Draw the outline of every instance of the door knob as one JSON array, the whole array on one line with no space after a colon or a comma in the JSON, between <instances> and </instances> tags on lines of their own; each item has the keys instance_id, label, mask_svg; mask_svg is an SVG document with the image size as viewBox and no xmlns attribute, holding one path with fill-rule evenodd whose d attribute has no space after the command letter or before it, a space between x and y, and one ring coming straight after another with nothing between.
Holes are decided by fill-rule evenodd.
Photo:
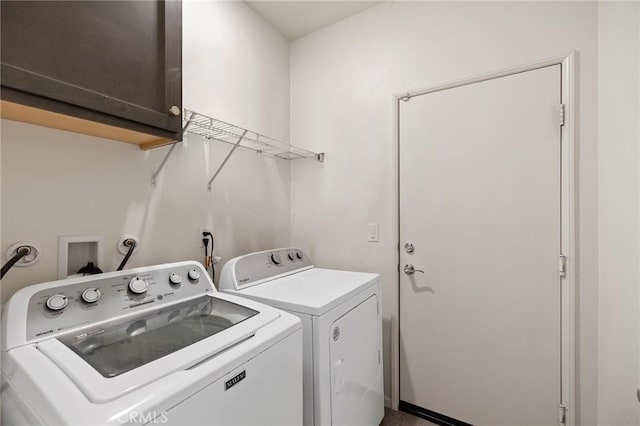
<instances>
[{"instance_id":1,"label":"door knob","mask_svg":"<svg viewBox=\"0 0 640 426\"><path fill-rule=\"evenodd\" d=\"M181 112L180 108L179 107L174 105L169 108L169 114L173 116L179 116Z\"/></svg>"},{"instance_id":2,"label":"door knob","mask_svg":"<svg viewBox=\"0 0 640 426\"><path fill-rule=\"evenodd\" d=\"M415 269L413 265L409 264L405 264L403 268L403 271L408 275L412 275L417 272L424 273L424 271Z\"/></svg>"},{"instance_id":3,"label":"door knob","mask_svg":"<svg viewBox=\"0 0 640 426\"><path fill-rule=\"evenodd\" d=\"M414 252L415 250L415 248L413 244L411 243L406 243L405 242L404 247L405 252L410 254Z\"/></svg>"}]
</instances>

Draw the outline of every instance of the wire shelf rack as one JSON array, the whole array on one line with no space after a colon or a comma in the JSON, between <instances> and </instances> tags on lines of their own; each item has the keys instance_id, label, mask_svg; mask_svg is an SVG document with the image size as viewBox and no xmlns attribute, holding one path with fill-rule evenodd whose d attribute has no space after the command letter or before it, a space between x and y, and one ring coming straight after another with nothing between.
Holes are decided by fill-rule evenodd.
<instances>
[{"instance_id":1,"label":"wire shelf rack","mask_svg":"<svg viewBox=\"0 0 640 426\"><path fill-rule=\"evenodd\" d=\"M269 157L286 160L291 160L307 158L323 162L324 158L324 153L317 153L301 148L292 145L214 118L210 117L188 109L184 109L183 118L183 126L184 132L200 135L208 140L215 140L233 145L239 147L252 150Z\"/></svg>"},{"instance_id":2,"label":"wire shelf rack","mask_svg":"<svg viewBox=\"0 0 640 426\"><path fill-rule=\"evenodd\" d=\"M307 158L316 160L320 162L324 162L324 153L317 153L291 145L286 143L205 115L188 109L183 109L183 124L182 129L183 133L192 133L203 137L208 140L216 140L233 145L232 147L216 170L206 186L211 192L212 184L235 150L239 147L251 150L275 159L291 160ZM169 158L180 141L173 143L151 178L151 187L156 186L159 175L165 166Z\"/></svg>"}]
</instances>

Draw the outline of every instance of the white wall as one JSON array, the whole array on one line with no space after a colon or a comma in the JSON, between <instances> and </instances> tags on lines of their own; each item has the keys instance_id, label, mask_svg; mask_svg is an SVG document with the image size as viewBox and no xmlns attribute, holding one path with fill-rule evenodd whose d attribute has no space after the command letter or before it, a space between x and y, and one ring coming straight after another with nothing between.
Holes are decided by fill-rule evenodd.
<instances>
[{"instance_id":1,"label":"white wall","mask_svg":"<svg viewBox=\"0 0 640 426\"><path fill-rule=\"evenodd\" d=\"M596 425L598 311L597 304L598 219L596 139L597 105L597 4L584 2L520 3L393 2L380 5L293 42L291 56L291 140L313 150L326 152L326 162L313 168L292 163L291 175L292 243L308 250L315 262L323 266L381 272L385 285L384 295L386 392L389 396L389 329L397 302L393 288L397 287L394 217L395 168L392 129L392 95L402 92L576 51L578 70L577 128L578 148L578 278L577 305L580 327L577 338L578 358L578 424ZM380 223L380 243L367 243L367 223Z\"/></svg>"},{"instance_id":2,"label":"white wall","mask_svg":"<svg viewBox=\"0 0 640 426\"><path fill-rule=\"evenodd\" d=\"M640 406L635 393L640 385L640 242L640 2L604 2L599 4L598 151L599 175L599 262L599 338L598 425L640 425Z\"/></svg>"},{"instance_id":3,"label":"white wall","mask_svg":"<svg viewBox=\"0 0 640 426\"><path fill-rule=\"evenodd\" d=\"M27 284L56 279L58 235L105 235L106 270L114 269L122 257L115 249L117 240L126 233L140 236L141 245L130 262L130 266L203 258L197 239L198 226L212 226L216 240L217 254L227 259L241 253L287 245L289 241L289 164L238 149L215 182L211 193L207 192L206 183L230 146L219 142L203 143L199 137L191 136L175 149L155 188L150 187L150 177L169 148L142 151L136 146L6 120L2 120L2 237L0 252L2 257L10 244L31 239L43 248L43 259L33 267L12 269L2 282L2 301ZM289 139L289 42L241 2L184 2L183 9L184 106L188 107L278 138Z\"/></svg>"}]
</instances>

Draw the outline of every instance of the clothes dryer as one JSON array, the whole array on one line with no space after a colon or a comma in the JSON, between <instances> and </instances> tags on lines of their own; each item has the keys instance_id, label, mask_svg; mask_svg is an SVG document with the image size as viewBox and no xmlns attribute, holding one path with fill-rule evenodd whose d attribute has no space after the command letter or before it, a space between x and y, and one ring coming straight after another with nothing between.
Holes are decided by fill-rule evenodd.
<instances>
[{"instance_id":1,"label":"clothes dryer","mask_svg":"<svg viewBox=\"0 0 640 426\"><path fill-rule=\"evenodd\" d=\"M350 426L379 424L384 414L381 303L381 280L378 274L315 268L306 252L296 248L283 248L244 255L230 260L223 268L219 284L220 291L244 297L282 309L299 317L303 322L304 425L339 425Z\"/></svg>"}]
</instances>

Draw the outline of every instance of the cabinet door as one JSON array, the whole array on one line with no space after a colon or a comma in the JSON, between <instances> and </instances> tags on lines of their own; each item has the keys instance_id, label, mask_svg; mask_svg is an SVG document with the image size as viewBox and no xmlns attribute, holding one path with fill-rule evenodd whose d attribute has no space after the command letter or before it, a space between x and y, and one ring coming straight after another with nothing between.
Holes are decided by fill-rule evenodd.
<instances>
[{"instance_id":1,"label":"cabinet door","mask_svg":"<svg viewBox=\"0 0 640 426\"><path fill-rule=\"evenodd\" d=\"M161 136L179 135L182 117L169 113L172 106L182 109L181 79L181 2L175 1L1 1L1 45L2 99L10 101Z\"/></svg>"}]
</instances>

